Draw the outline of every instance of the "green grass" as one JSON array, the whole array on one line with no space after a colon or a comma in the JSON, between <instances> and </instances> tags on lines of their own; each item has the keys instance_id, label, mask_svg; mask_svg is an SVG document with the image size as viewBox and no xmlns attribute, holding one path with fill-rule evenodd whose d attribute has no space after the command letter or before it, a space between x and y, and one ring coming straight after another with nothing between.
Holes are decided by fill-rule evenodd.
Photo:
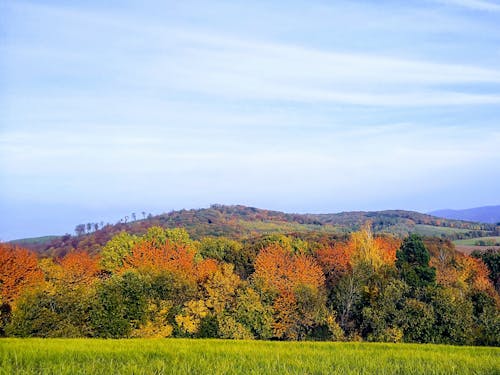
<instances>
[{"instance_id":1,"label":"green grass","mask_svg":"<svg viewBox=\"0 0 500 375\"><path fill-rule=\"evenodd\" d=\"M0 374L484 374L500 374L500 348L478 347L461 347L437 345L356 343L292 342L169 339L133 340L61 339L0 339Z\"/></svg>"},{"instance_id":2,"label":"green grass","mask_svg":"<svg viewBox=\"0 0 500 375\"><path fill-rule=\"evenodd\" d=\"M477 241L483 240L484 241L488 240L492 240L496 243L500 243L500 236L496 236L490 237L492 236L488 237L482 237L459 240L453 241L456 245L471 246L475 246Z\"/></svg>"}]
</instances>

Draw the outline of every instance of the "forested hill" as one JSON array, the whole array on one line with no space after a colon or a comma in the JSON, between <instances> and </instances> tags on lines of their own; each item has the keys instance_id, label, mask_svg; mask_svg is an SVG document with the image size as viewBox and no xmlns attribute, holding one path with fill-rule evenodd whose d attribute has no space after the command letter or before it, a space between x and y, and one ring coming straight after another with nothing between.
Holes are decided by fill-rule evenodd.
<instances>
[{"instance_id":1,"label":"forested hill","mask_svg":"<svg viewBox=\"0 0 500 375\"><path fill-rule=\"evenodd\" d=\"M492 223L500 223L500 205L495 206L486 206L466 209L458 210L447 209L434 211L430 213L432 215L449 219L461 220L465 220L477 222Z\"/></svg>"},{"instance_id":2,"label":"forested hill","mask_svg":"<svg viewBox=\"0 0 500 375\"><path fill-rule=\"evenodd\" d=\"M124 231L134 234L142 234L153 225L167 228L184 227L193 238L198 239L205 236L225 236L230 238L241 239L272 233L283 233L301 235L331 236L344 234L357 229L366 221L371 221L374 232L383 232L403 236L412 232L424 235L452 239L468 238L500 234L500 227L492 224L483 224L438 218L430 215L410 211L394 210L366 212L362 211L331 214L292 214L237 205L233 206L213 205L208 208L175 211L134 221L122 220L115 224L102 225L91 223L79 225L78 234L11 241L44 255L61 256L75 248L95 253L117 233Z\"/></svg>"}]
</instances>

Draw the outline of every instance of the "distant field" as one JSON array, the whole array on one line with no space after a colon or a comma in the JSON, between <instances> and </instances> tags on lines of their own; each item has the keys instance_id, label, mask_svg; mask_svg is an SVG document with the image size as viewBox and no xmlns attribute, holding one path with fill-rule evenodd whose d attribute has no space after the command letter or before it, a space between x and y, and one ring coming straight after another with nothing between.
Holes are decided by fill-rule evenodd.
<instances>
[{"instance_id":1,"label":"distant field","mask_svg":"<svg viewBox=\"0 0 500 375\"><path fill-rule=\"evenodd\" d=\"M168 339L133 340L55 339L0 339L0 374L193 374L420 374L500 374L500 348L480 347L462 347L434 345L357 343L292 342Z\"/></svg>"},{"instance_id":2,"label":"distant field","mask_svg":"<svg viewBox=\"0 0 500 375\"><path fill-rule=\"evenodd\" d=\"M238 220L238 224L247 230L256 232L261 233L278 233L301 232L316 231L320 232L335 233L339 233L343 231L341 229L332 225L324 224L326 225L303 224L288 222L257 221Z\"/></svg>"},{"instance_id":3,"label":"distant field","mask_svg":"<svg viewBox=\"0 0 500 375\"><path fill-rule=\"evenodd\" d=\"M54 239L60 237L58 236L43 236L41 237L37 237L20 239L18 240L12 241L10 242L21 246L25 245L34 244L46 244L53 240Z\"/></svg>"},{"instance_id":4,"label":"distant field","mask_svg":"<svg viewBox=\"0 0 500 375\"><path fill-rule=\"evenodd\" d=\"M471 254L473 251L477 250L481 252L482 251L486 251L487 249L491 249L491 248L500 250L500 246L476 246L460 245L456 245L456 250L466 254Z\"/></svg>"},{"instance_id":5,"label":"distant field","mask_svg":"<svg viewBox=\"0 0 500 375\"><path fill-rule=\"evenodd\" d=\"M414 226L414 231L419 234L426 236L441 236L442 234L447 235L458 233L466 233L470 231L469 229L465 229L445 227L439 227L430 225L418 224Z\"/></svg>"},{"instance_id":6,"label":"distant field","mask_svg":"<svg viewBox=\"0 0 500 375\"><path fill-rule=\"evenodd\" d=\"M478 241L491 241L494 243L500 243L500 236L495 236L493 237L485 237L475 238L460 240L453 241L456 245L471 246L475 246ZM487 246L485 247L489 246L491 245L485 245Z\"/></svg>"},{"instance_id":7,"label":"distant field","mask_svg":"<svg viewBox=\"0 0 500 375\"><path fill-rule=\"evenodd\" d=\"M456 240L452 242L455 244L457 250L466 254L469 254L476 250L480 251L484 251L491 248L498 249L500 250L500 246L494 246L490 245L484 246L475 246L476 242L481 240L484 241L489 239L495 241L495 243L500 243L500 235L495 237L484 237L467 239L461 240Z\"/></svg>"}]
</instances>

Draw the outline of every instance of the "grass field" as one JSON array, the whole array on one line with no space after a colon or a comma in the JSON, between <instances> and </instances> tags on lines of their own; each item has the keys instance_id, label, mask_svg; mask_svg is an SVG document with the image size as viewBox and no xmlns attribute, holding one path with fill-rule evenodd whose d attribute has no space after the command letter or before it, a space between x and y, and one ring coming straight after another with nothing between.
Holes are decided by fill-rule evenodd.
<instances>
[{"instance_id":1,"label":"grass field","mask_svg":"<svg viewBox=\"0 0 500 375\"><path fill-rule=\"evenodd\" d=\"M424 236L436 236L438 237L442 235L450 235L458 233L466 233L470 231L467 229L444 227L433 226L431 225L418 224L414 228L414 232Z\"/></svg>"},{"instance_id":2,"label":"grass field","mask_svg":"<svg viewBox=\"0 0 500 375\"><path fill-rule=\"evenodd\" d=\"M453 241L456 245L471 246L475 246L477 242L481 240L484 241L491 241L494 243L500 243L500 236L495 236L491 237L485 237L473 238L461 240L457 240ZM489 246L488 244L486 247Z\"/></svg>"},{"instance_id":3,"label":"grass field","mask_svg":"<svg viewBox=\"0 0 500 375\"><path fill-rule=\"evenodd\" d=\"M355 343L235 341L223 340L155 339L117 340L74 339L0 339L0 374L484 374L500 374L500 348L476 347L460 347L436 345Z\"/></svg>"}]
</instances>

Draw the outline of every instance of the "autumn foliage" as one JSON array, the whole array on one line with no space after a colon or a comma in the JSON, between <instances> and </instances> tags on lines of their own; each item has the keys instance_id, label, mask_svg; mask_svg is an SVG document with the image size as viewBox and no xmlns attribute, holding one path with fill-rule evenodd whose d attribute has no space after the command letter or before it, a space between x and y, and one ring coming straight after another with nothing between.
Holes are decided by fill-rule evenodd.
<instances>
[{"instance_id":1,"label":"autumn foliage","mask_svg":"<svg viewBox=\"0 0 500 375\"><path fill-rule=\"evenodd\" d=\"M349 238L347 242L337 242L332 245L326 245L322 244L317 250L315 255L324 273L329 281L335 283L347 272L358 264L363 263L368 264L377 269L384 265L393 266L396 259L396 251L401 245L401 240L388 235L374 237L369 227L365 226L358 232L353 233Z\"/></svg>"},{"instance_id":2,"label":"autumn foliage","mask_svg":"<svg viewBox=\"0 0 500 375\"><path fill-rule=\"evenodd\" d=\"M99 271L99 260L96 256L91 256L85 251L80 252L76 251L68 254L60 260L60 265L62 269L62 279L67 283L73 285L80 284L89 285L95 281Z\"/></svg>"},{"instance_id":3,"label":"autumn foliage","mask_svg":"<svg viewBox=\"0 0 500 375\"><path fill-rule=\"evenodd\" d=\"M11 303L18 297L22 290L39 282L43 279L43 275L41 271L38 267L38 262L35 254L27 250L6 244L0 244L0 283L2 302Z\"/></svg>"},{"instance_id":4,"label":"autumn foliage","mask_svg":"<svg viewBox=\"0 0 500 375\"><path fill-rule=\"evenodd\" d=\"M199 280L205 279L217 270L217 263L214 259L196 260L196 251L193 247L168 240L164 243L160 243L153 241L143 241L137 244L132 250L131 254L125 257L123 266L121 272L132 269L137 269L146 272L160 273L163 272L170 272L181 276L186 279Z\"/></svg>"},{"instance_id":5,"label":"autumn foliage","mask_svg":"<svg viewBox=\"0 0 500 375\"><path fill-rule=\"evenodd\" d=\"M321 268L313 258L306 255L298 255L290 253L288 250L278 244L272 244L260 252L255 261L255 270L254 277L262 282L264 289L275 290L280 293L293 290L299 285L307 285L318 289L324 285L325 278Z\"/></svg>"},{"instance_id":6,"label":"autumn foliage","mask_svg":"<svg viewBox=\"0 0 500 375\"><path fill-rule=\"evenodd\" d=\"M254 277L258 284L262 286L262 290L270 293L273 297L273 306L275 313L275 321L273 325L273 332L276 337L296 339L301 335L301 323L312 325L318 322L321 311L316 310L313 302L308 306L301 306L301 300L305 292L313 301L322 300L325 277L320 266L312 257L302 254L295 254L278 243L267 246L261 251L255 261L255 270ZM313 307L313 311L309 311L309 307Z\"/></svg>"},{"instance_id":7,"label":"autumn foliage","mask_svg":"<svg viewBox=\"0 0 500 375\"><path fill-rule=\"evenodd\" d=\"M149 228L141 237L121 232L106 244L99 255L73 249L62 257L38 259L35 253L7 244L0 244L0 335L51 337L212 337L238 339L321 340L353 340L430 342L460 344L500 345L500 299L491 281L491 264L456 251L451 242L410 235L403 240L387 234L373 234L369 222L358 231L341 237L288 235L267 235L242 241L221 237L194 241L184 229Z\"/></svg>"},{"instance_id":8,"label":"autumn foliage","mask_svg":"<svg viewBox=\"0 0 500 375\"><path fill-rule=\"evenodd\" d=\"M338 242L333 245L322 245L316 252L317 259L323 270L323 271L328 278L333 280L337 280L351 268L351 258L354 251L354 248L348 244L343 242Z\"/></svg>"},{"instance_id":9,"label":"autumn foliage","mask_svg":"<svg viewBox=\"0 0 500 375\"><path fill-rule=\"evenodd\" d=\"M124 259L124 270L129 269L138 269L155 272L168 271L178 273L187 276L191 276L195 274L195 262L194 258L195 254L192 250L184 246L175 244L169 241L163 244L155 244L154 242L144 241L134 247L131 254Z\"/></svg>"}]
</instances>

